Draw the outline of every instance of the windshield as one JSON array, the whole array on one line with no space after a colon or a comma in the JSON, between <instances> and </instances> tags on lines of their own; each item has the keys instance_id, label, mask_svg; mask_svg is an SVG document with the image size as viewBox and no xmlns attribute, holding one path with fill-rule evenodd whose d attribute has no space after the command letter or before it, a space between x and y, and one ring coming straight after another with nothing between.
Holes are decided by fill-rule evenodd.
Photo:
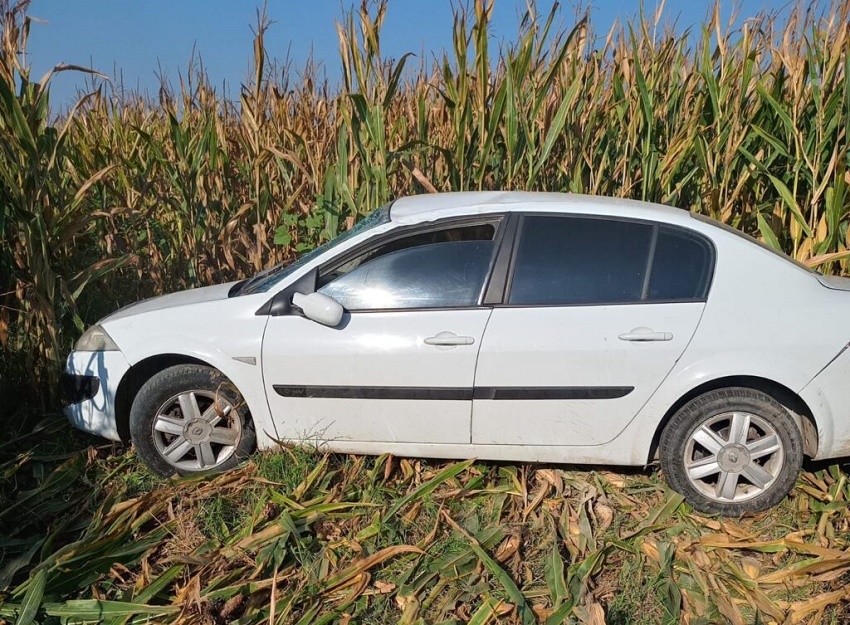
<instances>
[{"instance_id":1,"label":"windshield","mask_svg":"<svg viewBox=\"0 0 850 625\"><path fill-rule=\"evenodd\" d=\"M275 284L293 273L314 259L349 239L359 234L378 226L389 222L389 204L376 210L367 217L359 222L353 227L327 242L302 255L291 264L281 263L263 271L248 280L239 291L238 295L266 292Z\"/></svg>"}]
</instances>

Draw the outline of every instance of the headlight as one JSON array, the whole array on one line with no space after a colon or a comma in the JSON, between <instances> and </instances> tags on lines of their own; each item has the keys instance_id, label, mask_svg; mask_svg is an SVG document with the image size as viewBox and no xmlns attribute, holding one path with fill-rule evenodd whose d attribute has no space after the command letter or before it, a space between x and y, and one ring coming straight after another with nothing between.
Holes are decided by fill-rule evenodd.
<instances>
[{"instance_id":1,"label":"headlight","mask_svg":"<svg viewBox=\"0 0 850 625\"><path fill-rule=\"evenodd\" d=\"M117 351L118 347L105 331L100 325L93 325L80 337L75 346L75 351L85 351L89 352L106 351Z\"/></svg>"}]
</instances>

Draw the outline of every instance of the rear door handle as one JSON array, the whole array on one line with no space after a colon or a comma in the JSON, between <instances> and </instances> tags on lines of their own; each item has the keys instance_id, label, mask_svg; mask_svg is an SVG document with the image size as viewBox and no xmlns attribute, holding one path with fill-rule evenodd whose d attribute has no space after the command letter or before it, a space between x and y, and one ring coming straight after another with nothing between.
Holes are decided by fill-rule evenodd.
<instances>
[{"instance_id":1,"label":"rear door handle","mask_svg":"<svg viewBox=\"0 0 850 625\"><path fill-rule=\"evenodd\" d=\"M472 336L460 336L448 331L443 331L431 337L425 338L424 342L429 345L442 346L451 346L470 345L474 344L475 340Z\"/></svg>"},{"instance_id":2,"label":"rear door handle","mask_svg":"<svg viewBox=\"0 0 850 625\"><path fill-rule=\"evenodd\" d=\"M643 327L635 328L629 332L625 333L619 335L619 339L624 341L637 342L669 341L673 339L673 334L669 332L656 332L649 328Z\"/></svg>"}]
</instances>

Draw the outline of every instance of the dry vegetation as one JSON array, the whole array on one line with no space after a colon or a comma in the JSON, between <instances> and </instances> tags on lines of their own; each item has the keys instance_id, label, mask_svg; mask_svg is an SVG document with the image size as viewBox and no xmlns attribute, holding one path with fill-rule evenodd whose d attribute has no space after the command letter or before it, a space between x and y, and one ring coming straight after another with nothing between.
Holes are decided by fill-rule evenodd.
<instances>
[{"instance_id":1,"label":"dry vegetation","mask_svg":"<svg viewBox=\"0 0 850 625\"><path fill-rule=\"evenodd\" d=\"M0 618L16 622L343 623L531 622L630 623L847 623L850 559L847 476L839 467L810 467L792 497L768 513L734 523L698 517L653 475L470 463L437 464L389 458L327 458L294 449L266 455L230 475L156 484L127 451L93 448L59 419L26 407L34 401L53 412L48 393L62 357L84 324L129 301L179 288L238 278L329 239L366 213L397 195L435 190L500 189L566 190L660 201L714 216L830 273L850 270L850 154L850 1L772 17L755 17L735 31L714 17L686 36L645 18L600 34L584 19L559 32L557 15L527 14L511 43L494 48L487 1L456 12L453 48L433 59L382 57L379 38L387 4L375 3L344 17L339 28L343 78L337 89L312 67L279 66L265 56L266 21L260 16L254 50L255 70L236 103L225 99L195 67L153 101L102 84L60 119L49 109L49 77L32 78L22 56L30 26L27 1L2 0L2 49L0 53L0 407Z\"/></svg>"},{"instance_id":2,"label":"dry vegetation","mask_svg":"<svg viewBox=\"0 0 850 625\"><path fill-rule=\"evenodd\" d=\"M128 453L116 457L108 448L58 455L55 443L42 443L31 455L13 454L0 446L0 472L18 476L19 489L0 513L4 558L0 587L6 587L0 615L23 625L57 616L70 622L265 623L508 623L657 624L847 623L850 615L850 522L846 510L850 488L845 474L835 467L804 474L795 495L770 512L736 522L705 518L693 513L657 476L466 462L442 464L402 459L324 456L300 448L261 455L243 468L217 477L195 477L160 485ZM46 421L41 436L63 433L64 423Z\"/></svg>"}]
</instances>

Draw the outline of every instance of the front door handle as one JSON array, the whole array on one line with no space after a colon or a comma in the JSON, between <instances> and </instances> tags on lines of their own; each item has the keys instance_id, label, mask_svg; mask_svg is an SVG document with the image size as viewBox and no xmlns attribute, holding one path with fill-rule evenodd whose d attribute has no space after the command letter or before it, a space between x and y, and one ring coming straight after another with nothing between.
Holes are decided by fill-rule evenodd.
<instances>
[{"instance_id":1,"label":"front door handle","mask_svg":"<svg viewBox=\"0 0 850 625\"><path fill-rule=\"evenodd\" d=\"M431 337L425 338L424 342L429 345L442 346L448 346L471 345L475 342L474 338L470 336L459 336L452 332L447 331L443 331Z\"/></svg>"},{"instance_id":2,"label":"front door handle","mask_svg":"<svg viewBox=\"0 0 850 625\"><path fill-rule=\"evenodd\" d=\"M656 332L649 328L643 327L638 327L626 333L619 335L619 339L624 341L637 342L669 341L673 339L673 334L669 332Z\"/></svg>"}]
</instances>

